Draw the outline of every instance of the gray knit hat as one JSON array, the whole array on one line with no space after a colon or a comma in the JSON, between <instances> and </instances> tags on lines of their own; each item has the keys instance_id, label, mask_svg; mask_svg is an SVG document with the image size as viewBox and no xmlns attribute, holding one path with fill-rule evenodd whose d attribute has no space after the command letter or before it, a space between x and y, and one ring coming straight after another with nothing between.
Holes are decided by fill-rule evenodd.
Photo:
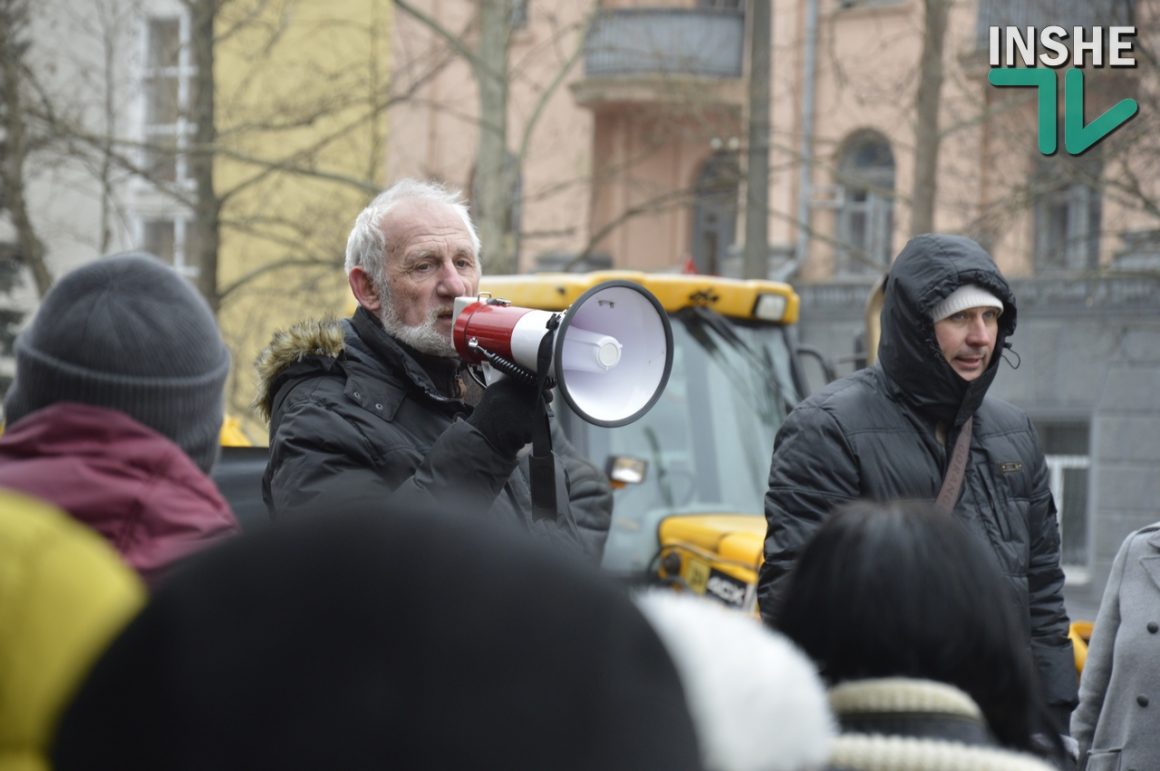
<instances>
[{"instance_id":1,"label":"gray knit hat","mask_svg":"<svg viewBox=\"0 0 1160 771\"><path fill-rule=\"evenodd\" d=\"M9 426L31 412L58 402L71 401L119 410L174 441L203 470L209 472L217 456L223 413L223 389L231 359L208 305L184 278L152 256L142 253L126 253L97 260L65 275L50 289L29 327L20 334L15 345L16 373L3 405Z\"/></svg>"}]
</instances>

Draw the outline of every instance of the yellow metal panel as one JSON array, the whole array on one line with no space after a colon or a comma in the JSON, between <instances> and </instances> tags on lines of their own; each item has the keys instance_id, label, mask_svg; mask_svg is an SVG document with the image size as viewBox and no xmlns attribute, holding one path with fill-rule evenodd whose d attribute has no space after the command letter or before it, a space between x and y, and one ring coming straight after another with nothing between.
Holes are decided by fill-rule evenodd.
<instances>
[{"instance_id":1,"label":"yellow metal panel","mask_svg":"<svg viewBox=\"0 0 1160 771\"><path fill-rule=\"evenodd\" d=\"M239 420L233 416L226 416L223 421L220 433L220 438L221 446L226 447L247 447L254 445L244 430Z\"/></svg>"},{"instance_id":2,"label":"yellow metal panel","mask_svg":"<svg viewBox=\"0 0 1160 771\"><path fill-rule=\"evenodd\" d=\"M1069 637L1073 645L1074 662L1076 667L1077 675L1081 675L1086 662L1088 647L1093 632L1093 622L1089 620L1078 620L1071 623L1069 627Z\"/></svg>"},{"instance_id":3,"label":"yellow metal panel","mask_svg":"<svg viewBox=\"0 0 1160 771\"><path fill-rule=\"evenodd\" d=\"M766 526L764 516L739 514L708 514L691 516L672 516L662 521L658 533L663 555L676 552L681 558L681 573L690 590L700 594L707 594L714 572L729 576L751 587L756 584Z\"/></svg>"},{"instance_id":4,"label":"yellow metal panel","mask_svg":"<svg viewBox=\"0 0 1160 771\"><path fill-rule=\"evenodd\" d=\"M761 538L766 534L766 517L754 514L699 514L695 515L667 517L660 525L660 542L662 546L678 541L716 550L721 538L736 533L752 533Z\"/></svg>"},{"instance_id":5,"label":"yellow metal panel","mask_svg":"<svg viewBox=\"0 0 1160 771\"><path fill-rule=\"evenodd\" d=\"M573 303L583 292L600 283L611 280L624 280L642 285L655 295L665 310L671 313L690 307L708 307L725 316L740 319L754 319L753 311L759 296L763 294L775 294L786 298L786 309L779 323L792 324L798 321L800 299L788 284L765 280L742 280L712 276L647 273L635 271L598 271L584 274L552 273L521 275L485 276L481 281L480 290L518 305L546 310L563 310Z\"/></svg>"},{"instance_id":6,"label":"yellow metal panel","mask_svg":"<svg viewBox=\"0 0 1160 771\"><path fill-rule=\"evenodd\" d=\"M763 516L740 514L700 514L689 516L670 516L660 524L658 536L662 547L678 543L686 544L718 554L720 544L723 538L748 533L759 538L764 538L766 524Z\"/></svg>"},{"instance_id":7,"label":"yellow metal panel","mask_svg":"<svg viewBox=\"0 0 1160 771\"><path fill-rule=\"evenodd\" d=\"M740 531L726 535L721 539L718 551L722 559L733 562L751 565L755 571L760 565L763 558L763 550L766 525L764 517L754 517L760 520L760 532L753 530Z\"/></svg>"}]
</instances>

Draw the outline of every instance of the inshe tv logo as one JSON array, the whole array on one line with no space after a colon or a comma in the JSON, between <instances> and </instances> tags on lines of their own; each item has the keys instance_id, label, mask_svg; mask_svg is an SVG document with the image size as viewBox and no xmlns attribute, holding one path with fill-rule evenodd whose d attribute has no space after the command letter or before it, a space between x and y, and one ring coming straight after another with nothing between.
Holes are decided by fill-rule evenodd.
<instances>
[{"instance_id":1,"label":"inshe tv logo","mask_svg":"<svg viewBox=\"0 0 1160 771\"><path fill-rule=\"evenodd\" d=\"M1057 70L1064 69L1064 144L1067 154L1080 155L1124 124L1138 112L1137 100L1125 98L1089 123L1084 123L1085 88L1083 67L1133 68L1137 65L1132 51L1135 26L1075 27L1070 31L1058 26L1048 26L1037 31L1032 27L989 27L989 83L999 87L1035 87L1038 92L1038 148L1043 155L1056 154L1058 133Z\"/></svg>"}]
</instances>

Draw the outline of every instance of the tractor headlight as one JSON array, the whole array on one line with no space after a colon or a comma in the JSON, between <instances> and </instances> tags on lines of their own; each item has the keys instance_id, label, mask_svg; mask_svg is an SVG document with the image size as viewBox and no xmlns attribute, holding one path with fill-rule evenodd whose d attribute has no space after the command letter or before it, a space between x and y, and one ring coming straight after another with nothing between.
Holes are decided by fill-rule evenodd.
<instances>
[{"instance_id":1,"label":"tractor headlight","mask_svg":"<svg viewBox=\"0 0 1160 771\"><path fill-rule=\"evenodd\" d=\"M778 294L763 293L758 295L753 311L753 316L758 319L769 321L778 321L782 319L785 313L787 305L786 297L782 295Z\"/></svg>"}]
</instances>

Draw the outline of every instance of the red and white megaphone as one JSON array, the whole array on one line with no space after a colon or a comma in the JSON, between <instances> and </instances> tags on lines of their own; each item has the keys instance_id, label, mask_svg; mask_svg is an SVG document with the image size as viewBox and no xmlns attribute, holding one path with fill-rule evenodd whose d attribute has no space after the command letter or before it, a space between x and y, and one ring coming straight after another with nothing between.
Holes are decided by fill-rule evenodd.
<instances>
[{"instance_id":1,"label":"red and white megaphone","mask_svg":"<svg viewBox=\"0 0 1160 771\"><path fill-rule=\"evenodd\" d=\"M600 426L619 426L635 421L651 408L663 391L671 371L673 350L671 326L659 301L643 286L615 279L590 288L561 314L521 307L485 296L455 298L452 340L460 357L469 362L490 364L500 371L537 375L542 339L554 330L549 373L568 405L584 420ZM518 365L515 371L505 365L511 363Z\"/></svg>"}]
</instances>

